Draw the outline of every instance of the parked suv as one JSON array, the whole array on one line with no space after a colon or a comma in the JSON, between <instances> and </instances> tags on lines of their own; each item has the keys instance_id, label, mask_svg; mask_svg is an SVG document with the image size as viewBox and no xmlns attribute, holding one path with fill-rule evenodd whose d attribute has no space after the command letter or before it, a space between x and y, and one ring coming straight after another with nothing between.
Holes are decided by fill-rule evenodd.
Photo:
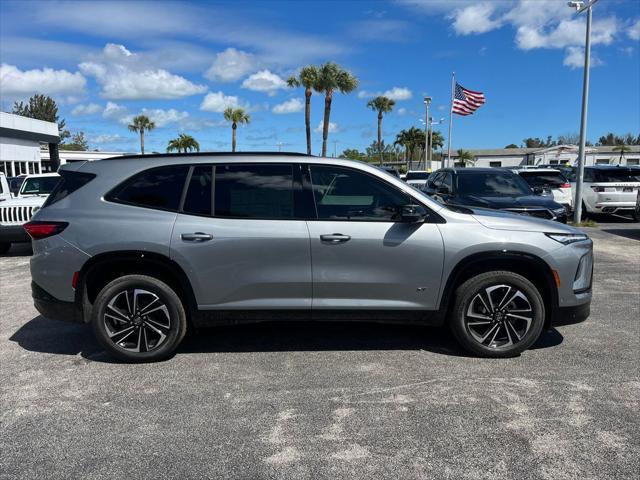
<instances>
[{"instance_id":1,"label":"parked suv","mask_svg":"<svg viewBox=\"0 0 640 480\"><path fill-rule=\"evenodd\" d=\"M550 197L536 194L522 178L507 169L495 168L447 168L439 170L430 176L424 192L444 204L471 207L479 207L502 210L545 219L567 223L567 212L565 207L555 201Z\"/></svg>"},{"instance_id":2,"label":"parked suv","mask_svg":"<svg viewBox=\"0 0 640 480\"><path fill-rule=\"evenodd\" d=\"M573 198L571 185L566 177L557 169L546 168L522 169L516 168L511 170L522 177L533 190L537 194L549 195L552 199L566 208L567 212L571 212L573 208Z\"/></svg>"},{"instance_id":3,"label":"parked suv","mask_svg":"<svg viewBox=\"0 0 640 480\"><path fill-rule=\"evenodd\" d=\"M587 214L624 214L633 215L638 191L640 190L640 167L634 166L604 165L584 167L582 199L583 205L583 211ZM575 185L575 178L571 181Z\"/></svg>"},{"instance_id":4,"label":"parked suv","mask_svg":"<svg viewBox=\"0 0 640 480\"><path fill-rule=\"evenodd\" d=\"M592 242L582 231L554 222L486 209L448 208L374 166L347 160L280 154L188 154L132 156L61 166L62 179L43 207L25 227L33 239L32 286L35 307L46 317L90 323L99 342L116 357L130 361L148 361L166 357L176 350L188 328L228 322L280 319L400 320L433 325L448 324L463 347L481 356L502 357L516 355L532 345L555 318L587 317L591 305Z\"/></svg>"}]
</instances>

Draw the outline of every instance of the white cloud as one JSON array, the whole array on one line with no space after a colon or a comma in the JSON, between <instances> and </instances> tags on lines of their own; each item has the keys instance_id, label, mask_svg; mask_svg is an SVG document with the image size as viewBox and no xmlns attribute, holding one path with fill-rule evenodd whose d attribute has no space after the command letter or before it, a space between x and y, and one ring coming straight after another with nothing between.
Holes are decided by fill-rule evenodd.
<instances>
[{"instance_id":1,"label":"white cloud","mask_svg":"<svg viewBox=\"0 0 640 480\"><path fill-rule=\"evenodd\" d=\"M358 91L358 98L370 98L380 96L384 96L396 101L400 101L407 100L412 98L412 94L411 90L405 87L394 87L390 89L383 92L371 92L364 90Z\"/></svg>"},{"instance_id":2,"label":"white cloud","mask_svg":"<svg viewBox=\"0 0 640 480\"><path fill-rule=\"evenodd\" d=\"M340 131L338 124L333 122L329 122L329 127L328 129L329 133L335 133ZM318 125L316 129L314 131L317 133L322 133L323 131L323 121L321 120Z\"/></svg>"},{"instance_id":3,"label":"white cloud","mask_svg":"<svg viewBox=\"0 0 640 480\"><path fill-rule=\"evenodd\" d=\"M26 96L36 93L51 95L55 97L59 95L64 96L67 101L71 101L83 95L86 84L86 79L81 73L77 72L73 73L66 70L56 70L49 68L27 70L23 71L13 65L3 63L0 67L0 93L2 97L11 98Z\"/></svg>"},{"instance_id":4,"label":"white cloud","mask_svg":"<svg viewBox=\"0 0 640 480\"><path fill-rule=\"evenodd\" d=\"M109 101L106 105L104 110L102 114L103 118L110 120L115 121L122 123L128 123L128 119L123 121L124 118L128 116L128 111L127 107Z\"/></svg>"},{"instance_id":5,"label":"white cloud","mask_svg":"<svg viewBox=\"0 0 640 480\"><path fill-rule=\"evenodd\" d=\"M98 134L89 138L90 143L101 144L121 143L123 142L130 143L131 139L118 134Z\"/></svg>"},{"instance_id":6,"label":"white cloud","mask_svg":"<svg viewBox=\"0 0 640 480\"><path fill-rule=\"evenodd\" d=\"M298 98L294 98L284 102L273 107L272 112L276 114L285 114L298 112L302 111L304 105L302 101Z\"/></svg>"},{"instance_id":7,"label":"white cloud","mask_svg":"<svg viewBox=\"0 0 640 480\"><path fill-rule=\"evenodd\" d=\"M71 112L72 116L80 116L93 115L99 113L103 111L103 107L101 105L94 103L87 104L81 104L76 106Z\"/></svg>"},{"instance_id":8,"label":"white cloud","mask_svg":"<svg viewBox=\"0 0 640 480\"><path fill-rule=\"evenodd\" d=\"M204 98L200 106L200 110L221 113L228 107L240 108L248 108L248 106L242 104L237 96L227 96L221 91L216 92L209 92Z\"/></svg>"},{"instance_id":9,"label":"white cloud","mask_svg":"<svg viewBox=\"0 0 640 480\"><path fill-rule=\"evenodd\" d=\"M210 68L204 74L205 78L213 81L230 82L238 80L247 74L257 69L257 61L254 55L234 48L228 48L222 52L217 53L214 61Z\"/></svg>"},{"instance_id":10,"label":"white cloud","mask_svg":"<svg viewBox=\"0 0 640 480\"><path fill-rule=\"evenodd\" d=\"M628 37L632 39L633 40L640 40L640 19L638 19L628 28L627 33Z\"/></svg>"},{"instance_id":11,"label":"white cloud","mask_svg":"<svg viewBox=\"0 0 640 480\"><path fill-rule=\"evenodd\" d=\"M403 116L407 114L407 109L403 107L403 108L398 109L397 112L398 115Z\"/></svg>"},{"instance_id":12,"label":"white cloud","mask_svg":"<svg viewBox=\"0 0 640 480\"><path fill-rule=\"evenodd\" d=\"M563 65L567 66L573 69L580 68L584 68L584 49L581 47L568 47L565 52L565 56L563 60ZM590 66L591 68L599 66L603 64L601 60L592 53L590 60Z\"/></svg>"},{"instance_id":13,"label":"white cloud","mask_svg":"<svg viewBox=\"0 0 640 480\"><path fill-rule=\"evenodd\" d=\"M79 65L81 71L88 76L93 76L102 87L101 96L110 100L123 99L174 99L206 92L207 86L195 84L181 76L173 74L163 69L147 67L141 57L131 52L122 45L107 44L100 55Z\"/></svg>"},{"instance_id":14,"label":"white cloud","mask_svg":"<svg viewBox=\"0 0 640 480\"><path fill-rule=\"evenodd\" d=\"M503 23L499 18L495 18L496 10L496 3L483 2L463 7L465 8L456 9L450 17L453 19L453 28L458 35L465 35L485 33L500 27Z\"/></svg>"},{"instance_id":15,"label":"white cloud","mask_svg":"<svg viewBox=\"0 0 640 480\"><path fill-rule=\"evenodd\" d=\"M102 115L105 119L116 122L123 125L128 125L132 120L135 115L140 114L147 116L150 120L154 122L157 128L162 128L171 125L176 125L182 129L200 129L206 126L214 126L215 122L208 119L192 118L188 112L174 109L154 109L144 108L137 113L131 113L127 107L113 102L107 102Z\"/></svg>"},{"instance_id":16,"label":"white cloud","mask_svg":"<svg viewBox=\"0 0 640 480\"><path fill-rule=\"evenodd\" d=\"M268 70L262 70L251 75L242 82L242 88L267 93L271 96L275 94L278 89L283 89L287 87L286 82L279 76Z\"/></svg>"},{"instance_id":17,"label":"white cloud","mask_svg":"<svg viewBox=\"0 0 640 480\"><path fill-rule=\"evenodd\" d=\"M519 27L516 35L516 43L519 48L525 50L540 48L565 48L571 46L579 46L584 44L585 26L583 19L571 19L569 20L563 20L553 27L546 29L542 29L530 26L523 26ZM614 41L619 29L618 20L614 17L609 17L598 21L594 21L592 26L591 39L592 45L602 44L609 45Z\"/></svg>"},{"instance_id":18,"label":"white cloud","mask_svg":"<svg viewBox=\"0 0 640 480\"><path fill-rule=\"evenodd\" d=\"M170 124L181 124L185 120L189 118L189 113L185 111L179 111L175 109L170 109L166 110L160 109L151 109L143 108L141 114L145 115L151 119L159 129Z\"/></svg>"}]
</instances>

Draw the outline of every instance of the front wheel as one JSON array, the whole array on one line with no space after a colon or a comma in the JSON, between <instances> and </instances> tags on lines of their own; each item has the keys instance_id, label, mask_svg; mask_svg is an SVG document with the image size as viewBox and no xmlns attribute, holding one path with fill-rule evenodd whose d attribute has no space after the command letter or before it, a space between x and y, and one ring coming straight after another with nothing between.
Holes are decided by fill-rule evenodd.
<instances>
[{"instance_id":1,"label":"front wheel","mask_svg":"<svg viewBox=\"0 0 640 480\"><path fill-rule=\"evenodd\" d=\"M530 281L518 274L506 271L493 271L478 275L461 284L456 291L451 326L454 336L466 350L484 357L509 357L517 355L528 348L538 339L543 327L545 315L544 303L540 292Z\"/></svg>"},{"instance_id":2,"label":"front wheel","mask_svg":"<svg viewBox=\"0 0 640 480\"><path fill-rule=\"evenodd\" d=\"M143 275L126 275L112 281L101 290L96 299L93 309L91 323L97 339L112 355L124 361L137 362L146 362L160 360L168 357L174 353L186 333L186 315L182 302L174 290L165 283L155 278Z\"/></svg>"}]
</instances>

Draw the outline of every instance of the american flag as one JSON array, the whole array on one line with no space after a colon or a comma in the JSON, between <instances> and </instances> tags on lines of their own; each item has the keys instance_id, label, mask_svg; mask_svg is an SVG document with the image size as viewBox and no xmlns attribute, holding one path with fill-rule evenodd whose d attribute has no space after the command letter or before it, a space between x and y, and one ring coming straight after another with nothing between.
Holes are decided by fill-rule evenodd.
<instances>
[{"instance_id":1,"label":"american flag","mask_svg":"<svg viewBox=\"0 0 640 480\"><path fill-rule=\"evenodd\" d=\"M452 108L453 113L464 116L473 114L479 107L485 103L485 98L483 93L469 90L463 87L456 82L454 98Z\"/></svg>"}]
</instances>

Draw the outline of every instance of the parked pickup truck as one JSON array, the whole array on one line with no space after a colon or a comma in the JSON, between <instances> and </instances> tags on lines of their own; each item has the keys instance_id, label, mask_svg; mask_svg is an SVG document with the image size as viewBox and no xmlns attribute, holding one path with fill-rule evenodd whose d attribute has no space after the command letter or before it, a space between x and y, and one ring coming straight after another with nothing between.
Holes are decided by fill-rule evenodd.
<instances>
[{"instance_id":1,"label":"parked pickup truck","mask_svg":"<svg viewBox=\"0 0 640 480\"><path fill-rule=\"evenodd\" d=\"M30 238L23 229L23 224L29 221L33 215L43 204L57 183L60 177L57 173L30 175L26 177L16 197L7 199L0 202L0 254L6 253L10 248L12 243L30 242Z\"/></svg>"}]
</instances>

